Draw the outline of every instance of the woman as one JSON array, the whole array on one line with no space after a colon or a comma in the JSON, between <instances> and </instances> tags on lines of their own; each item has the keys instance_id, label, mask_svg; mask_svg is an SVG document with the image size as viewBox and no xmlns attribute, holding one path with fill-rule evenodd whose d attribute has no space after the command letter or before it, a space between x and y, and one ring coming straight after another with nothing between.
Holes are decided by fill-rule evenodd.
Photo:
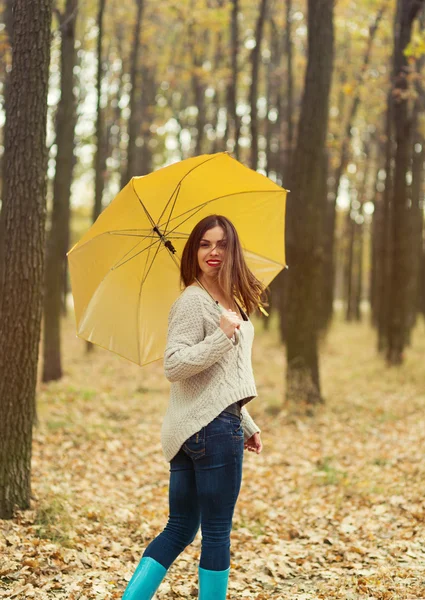
<instances>
[{"instance_id":1,"label":"woman","mask_svg":"<svg viewBox=\"0 0 425 600\"><path fill-rule=\"evenodd\" d=\"M258 305L265 288L247 267L235 227L226 217L212 214L201 220L192 231L183 251L181 266L181 280L185 288L170 310L164 364L165 375L171 383L170 400L161 431L161 441L165 458L170 462L169 519L166 527L148 546L123 596L123 600L150 600L175 559L194 539L201 524L202 548L199 567L199 600L224 600L226 596L230 564L230 535L234 509L241 485L244 448L260 454L262 447L260 430L250 416L245 405L257 395L251 361L251 352L254 330L249 316Z\"/></svg>"}]
</instances>

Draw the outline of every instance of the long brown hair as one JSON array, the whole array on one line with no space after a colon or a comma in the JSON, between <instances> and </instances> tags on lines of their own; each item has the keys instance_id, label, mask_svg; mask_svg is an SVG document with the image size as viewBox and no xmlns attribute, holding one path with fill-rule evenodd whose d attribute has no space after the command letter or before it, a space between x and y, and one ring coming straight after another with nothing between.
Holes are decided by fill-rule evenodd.
<instances>
[{"instance_id":1,"label":"long brown hair","mask_svg":"<svg viewBox=\"0 0 425 600\"><path fill-rule=\"evenodd\" d=\"M222 215L213 214L207 216L197 223L191 232L183 250L180 268L180 282L186 287L194 282L201 272L198 262L198 250L204 233L216 226L220 226L224 231L224 236L227 242L225 253L226 258L219 267L218 278L219 285L229 299L234 297L240 302L249 316L259 304L268 306L265 288L250 270L246 264L238 234L232 222Z\"/></svg>"}]
</instances>

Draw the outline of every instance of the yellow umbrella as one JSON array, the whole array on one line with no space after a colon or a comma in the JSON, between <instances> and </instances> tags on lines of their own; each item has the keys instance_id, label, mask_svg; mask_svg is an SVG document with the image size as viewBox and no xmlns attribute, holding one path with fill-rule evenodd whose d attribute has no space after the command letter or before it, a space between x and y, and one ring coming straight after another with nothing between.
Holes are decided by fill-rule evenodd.
<instances>
[{"instance_id":1,"label":"yellow umbrella","mask_svg":"<svg viewBox=\"0 0 425 600\"><path fill-rule=\"evenodd\" d=\"M248 265L257 278L267 286L285 266L284 229L286 197L287 191L264 176L244 166L225 152L190 158L158 170L146 176L133 177L101 214L92 226L67 254L68 258L78 336L141 365L160 359L165 349L169 309L180 293L179 278L179 264L183 249L191 231L198 221L210 214L222 214L231 220L237 229Z\"/></svg>"}]
</instances>

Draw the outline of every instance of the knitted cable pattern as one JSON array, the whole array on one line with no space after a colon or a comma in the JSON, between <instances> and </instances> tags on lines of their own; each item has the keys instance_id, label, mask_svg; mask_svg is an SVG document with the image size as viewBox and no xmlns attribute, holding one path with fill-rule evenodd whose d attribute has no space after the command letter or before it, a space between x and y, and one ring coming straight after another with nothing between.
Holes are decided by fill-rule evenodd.
<instances>
[{"instance_id":1,"label":"knitted cable pattern","mask_svg":"<svg viewBox=\"0 0 425 600\"><path fill-rule=\"evenodd\" d=\"M196 286L188 286L173 304L169 312L167 340L163 363L165 375L171 384L168 408L164 417L161 429L161 444L165 458L168 462L176 455L185 440L210 422L228 406L234 402L243 399L242 414L242 424L245 440L249 439L255 432L262 432L249 414L245 405L258 395L252 369L251 353L254 334L254 328L250 320L241 322L239 338L234 342L228 338L219 325L221 312L205 290Z\"/></svg>"}]
</instances>

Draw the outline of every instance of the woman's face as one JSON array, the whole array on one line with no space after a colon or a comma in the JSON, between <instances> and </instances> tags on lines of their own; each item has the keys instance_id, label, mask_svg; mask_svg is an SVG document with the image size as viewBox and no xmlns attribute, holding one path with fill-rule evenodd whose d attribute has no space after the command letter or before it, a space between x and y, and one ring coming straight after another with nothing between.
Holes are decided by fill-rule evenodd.
<instances>
[{"instance_id":1,"label":"woman's face","mask_svg":"<svg viewBox=\"0 0 425 600\"><path fill-rule=\"evenodd\" d=\"M226 246L225 232L221 226L215 226L204 233L200 242L198 250L198 264L204 276L213 277L217 275L221 265L225 258Z\"/></svg>"}]
</instances>

